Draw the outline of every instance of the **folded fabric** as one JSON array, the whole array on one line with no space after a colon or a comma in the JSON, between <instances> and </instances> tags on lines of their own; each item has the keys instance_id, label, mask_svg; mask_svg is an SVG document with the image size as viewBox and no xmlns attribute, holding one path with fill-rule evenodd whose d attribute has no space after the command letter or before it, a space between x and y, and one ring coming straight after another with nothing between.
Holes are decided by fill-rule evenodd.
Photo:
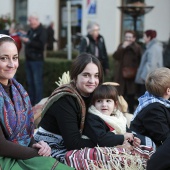
<instances>
[{"instance_id":1,"label":"folded fabric","mask_svg":"<svg viewBox=\"0 0 170 170\"><path fill-rule=\"evenodd\" d=\"M24 160L18 160L10 158L2 157L0 157L0 169L5 170L74 170L74 168L72 168L66 165L61 163L55 159L51 157L43 157L39 156L41 157L35 157L30 159Z\"/></svg>"}]
</instances>

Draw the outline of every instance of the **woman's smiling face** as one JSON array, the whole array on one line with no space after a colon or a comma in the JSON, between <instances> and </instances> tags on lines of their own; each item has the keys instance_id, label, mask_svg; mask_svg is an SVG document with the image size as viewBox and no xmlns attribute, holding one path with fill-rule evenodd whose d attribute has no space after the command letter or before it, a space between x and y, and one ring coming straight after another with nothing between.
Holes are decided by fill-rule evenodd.
<instances>
[{"instance_id":1,"label":"woman's smiling face","mask_svg":"<svg viewBox=\"0 0 170 170\"><path fill-rule=\"evenodd\" d=\"M15 74L19 65L18 60L18 53L16 45L12 42L4 42L0 44L0 82L5 85L6 85L8 84L8 80L14 77Z\"/></svg>"},{"instance_id":2,"label":"woman's smiling face","mask_svg":"<svg viewBox=\"0 0 170 170\"><path fill-rule=\"evenodd\" d=\"M89 96L95 89L98 86L99 82L99 73L97 65L93 63L88 63L90 64L87 64L83 71L77 76L76 82L76 86L78 90L82 96Z\"/></svg>"}]
</instances>

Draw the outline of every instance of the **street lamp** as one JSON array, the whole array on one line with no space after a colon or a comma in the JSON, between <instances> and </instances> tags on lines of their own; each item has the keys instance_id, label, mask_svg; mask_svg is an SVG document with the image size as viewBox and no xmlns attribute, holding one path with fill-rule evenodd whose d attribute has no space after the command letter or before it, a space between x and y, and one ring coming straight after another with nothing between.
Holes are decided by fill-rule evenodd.
<instances>
[{"instance_id":1,"label":"street lamp","mask_svg":"<svg viewBox=\"0 0 170 170\"><path fill-rule=\"evenodd\" d=\"M149 12L155 7L151 6L147 6L143 3L139 2L135 2L135 3L125 5L127 6L122 6L118 7L121 11L122 12L129 15L133 18L134 30L136 33L137 31L137 21L138 17L144 15Z\"/></svg>"}]
</instances>

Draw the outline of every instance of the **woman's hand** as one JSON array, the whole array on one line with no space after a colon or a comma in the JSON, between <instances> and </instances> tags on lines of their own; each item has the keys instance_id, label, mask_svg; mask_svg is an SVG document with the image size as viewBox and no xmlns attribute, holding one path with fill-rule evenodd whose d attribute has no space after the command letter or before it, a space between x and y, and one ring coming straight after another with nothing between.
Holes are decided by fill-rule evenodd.
<instances>
[{"instance_id":1,"label":"woman's hand","mask_svg":"<svg viewBox=\"0 0 170 170\"><path fill-rule=\"evenodd\" d=\"M141 145L141 140L139 138L135 137L134 137L133 142L133 146L138 147L139 147L140 143Z\"/></svg>"},{"instance_id":2,"label":"woman's hand","mask_svg":"<svg viewBox=\"0 0 170 170\"><path fill-rule=\"evenodd\" d=\"M39 141L39 142L32 145L33 148L39 149L38 154L41 156L50 156L51 154L51 149L47 143L43 141Z\"/></svg>"}]
</instances>

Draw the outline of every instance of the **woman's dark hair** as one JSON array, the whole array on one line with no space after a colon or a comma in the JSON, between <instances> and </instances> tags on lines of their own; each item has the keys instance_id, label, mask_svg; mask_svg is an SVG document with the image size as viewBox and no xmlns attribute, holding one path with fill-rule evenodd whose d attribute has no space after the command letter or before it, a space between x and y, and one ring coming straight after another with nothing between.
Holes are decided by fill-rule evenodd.
<instances>
[{"instance_id":1,"label":"woman's dark hair","mask_svg":"<svg viewBox=\"0 0 170 170\"><path fill-rule=\"evenodd\" d=\"M97 87L94 91L92 98L92 102L93 106L95 104L96 100L101 99L113 99L115 103L118 102L118 92L116 88L112 85L101 85Z\"/></svg>"},{"instance_id":2,"label":"woman's dark hair","mask_svg":"<svg viewBox=\"0 0 170 170\"><path fill-rule=\"evenodd\" d=\"M99 74L98 72L99 76L99 84L101 84L103 80L103 69L99 60L94 56L90 54L86 53L83 53L78 56L77 57L74 61L71 68L70 72L71 80L77 79L77 76L84 70L87 65L87 64L92 63L94 63L98 68Z\"/></svg>"},{"instance_id":3,"label":"woman's dark hair","mask_svg":"<svg viewBox=\"0 0 170 170\"><path fill-rule=\"evenodd\" d=\"M149 36L151 40L154 38L156 38L157 34L158 33L154 30L147 30L144 32L148 38Z\"/></svg>"}]
</instances>

